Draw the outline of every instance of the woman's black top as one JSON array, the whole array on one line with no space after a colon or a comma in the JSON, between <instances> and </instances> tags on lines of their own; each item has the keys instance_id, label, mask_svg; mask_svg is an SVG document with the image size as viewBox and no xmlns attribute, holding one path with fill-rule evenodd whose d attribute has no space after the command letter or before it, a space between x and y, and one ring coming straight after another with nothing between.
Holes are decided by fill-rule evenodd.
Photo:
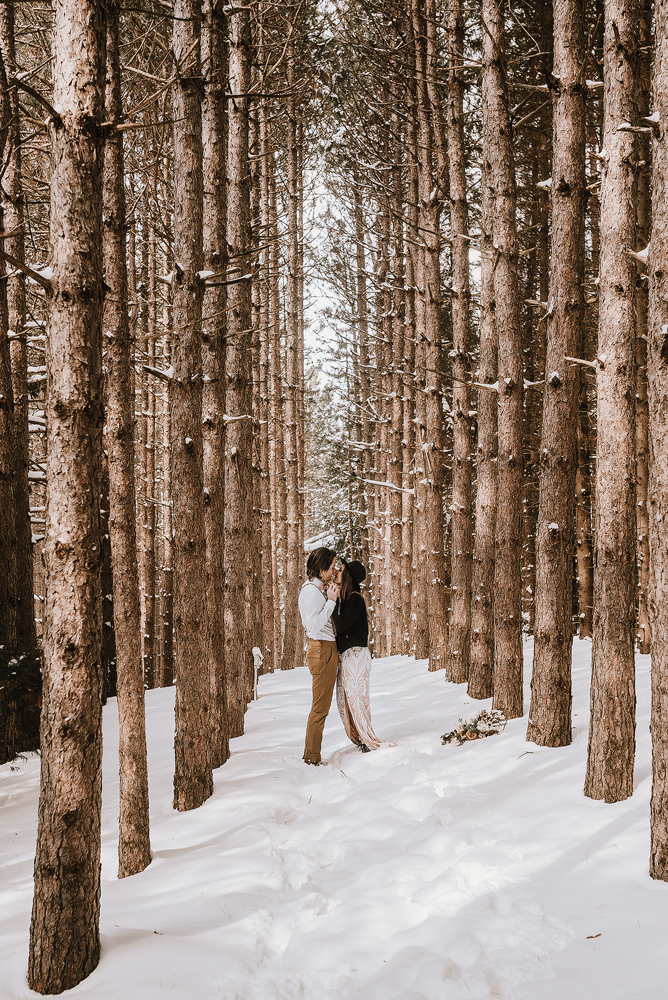
<instances>
[{"instance_id":1,"label":"woman's black top","mask_svg":"<svg viewBox=\"0 0 668 1000\"><path fill-rule=\"evenodd\" d=\"M332 620L336 633L337 652L342 653L353 647L366 647L368 643L368 622L366 604L360 592L353 592L345 601L337 600L335 608L332 614Z\"/></svg>"}]
</instances>

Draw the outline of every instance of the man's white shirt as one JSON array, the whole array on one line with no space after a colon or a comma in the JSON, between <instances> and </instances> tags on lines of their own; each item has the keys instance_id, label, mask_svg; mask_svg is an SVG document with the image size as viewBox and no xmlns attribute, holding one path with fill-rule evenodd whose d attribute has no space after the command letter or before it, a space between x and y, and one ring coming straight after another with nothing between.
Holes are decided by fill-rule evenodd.
<instances>
[{"instance_id":1,"label":"man's white shirt","mask_svg":"<svg viewBox=\"0 0 668 1000\"><path fill-rule=\"evenodd\" d=\"M322 581L318 579L312 579L303 584L300 592L298 604L301 617L308 639L334 641L335 637L331 620L331 616L336 603L326 598Z\"/></svg>"}]
</instances>

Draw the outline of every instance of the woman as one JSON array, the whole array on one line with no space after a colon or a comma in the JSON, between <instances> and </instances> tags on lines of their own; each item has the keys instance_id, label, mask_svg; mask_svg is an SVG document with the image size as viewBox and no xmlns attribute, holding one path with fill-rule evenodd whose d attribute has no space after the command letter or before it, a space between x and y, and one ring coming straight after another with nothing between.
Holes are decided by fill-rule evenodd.
<instances>
[{"instance_id":1,"label":"woman","mask_svg":"<svg viewBox=\"0 0 668 1000\"><path fill-rule=\"evenodd\" d=\"M366 577L366 570L360 561L347 562L342 560L343 565L338 575L340 594L332 615L339 658L337 681L337 705L346 733L352 742L364 753L378 748L381 742L374 733L371 723L369 697L369 678L372 662L368 647L368 621L366 605L359 586Z\"/></svg>"}]
</instances>

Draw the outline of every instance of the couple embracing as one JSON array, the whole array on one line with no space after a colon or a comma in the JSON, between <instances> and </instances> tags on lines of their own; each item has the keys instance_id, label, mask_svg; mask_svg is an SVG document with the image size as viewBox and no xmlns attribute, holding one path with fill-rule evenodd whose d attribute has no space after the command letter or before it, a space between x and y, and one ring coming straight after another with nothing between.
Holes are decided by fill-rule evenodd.
<instances>
[{"instance_id":1,"label":"couple embracing","mask_svg":"<svg viewBox=\"0 0 668 1000\"><path fill-rule=\"evenodd\" d=\"M308 764L317 765L327 763L321 760L321 745L324 726L330 707L334 686L337 681L337 705L346 733L352 742L364 753L377 749L381 742L374 733L371 723L369 701L369 676L371 668L371 658L368 647L368 621L366 605L359 587L367 575L361 562L341 559L338 567L336 552L322 546L311 552L307 564L307 581L303 584L299 598L299 609L308 640L306 661L312 677L312 706L308 719L303 760Z\"/></svg>"}]
</instances>

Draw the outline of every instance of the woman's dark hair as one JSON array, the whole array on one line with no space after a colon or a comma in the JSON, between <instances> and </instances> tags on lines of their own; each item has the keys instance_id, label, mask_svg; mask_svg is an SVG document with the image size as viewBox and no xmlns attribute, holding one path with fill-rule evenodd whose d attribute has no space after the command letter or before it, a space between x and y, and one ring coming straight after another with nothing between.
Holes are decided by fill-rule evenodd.
<instances>
[{"instance_id":1,"label":"woman's dark hair","mask_svg":"<svg viewBox=\"0 0 668 1000\"><path fill-rule=\"evenodd\" d=\"M328 570L336 556L336 552L326 547L320 547L313 550L309 555L307 563L307 575L309 579L320 578L320 572Z\"/></svg>"},{"instance_id":2,"label":"woman's dark hair","mask_svg":"<svg viewBox=\"0 0 668 1000\"><path fill-rule=\"evenodd\" d=\"M360 585L354 578L347 564L344 563L342 571L340 597L341 601L345 601L353 592L361 593Z\"/></svg>"}]
</instances>

